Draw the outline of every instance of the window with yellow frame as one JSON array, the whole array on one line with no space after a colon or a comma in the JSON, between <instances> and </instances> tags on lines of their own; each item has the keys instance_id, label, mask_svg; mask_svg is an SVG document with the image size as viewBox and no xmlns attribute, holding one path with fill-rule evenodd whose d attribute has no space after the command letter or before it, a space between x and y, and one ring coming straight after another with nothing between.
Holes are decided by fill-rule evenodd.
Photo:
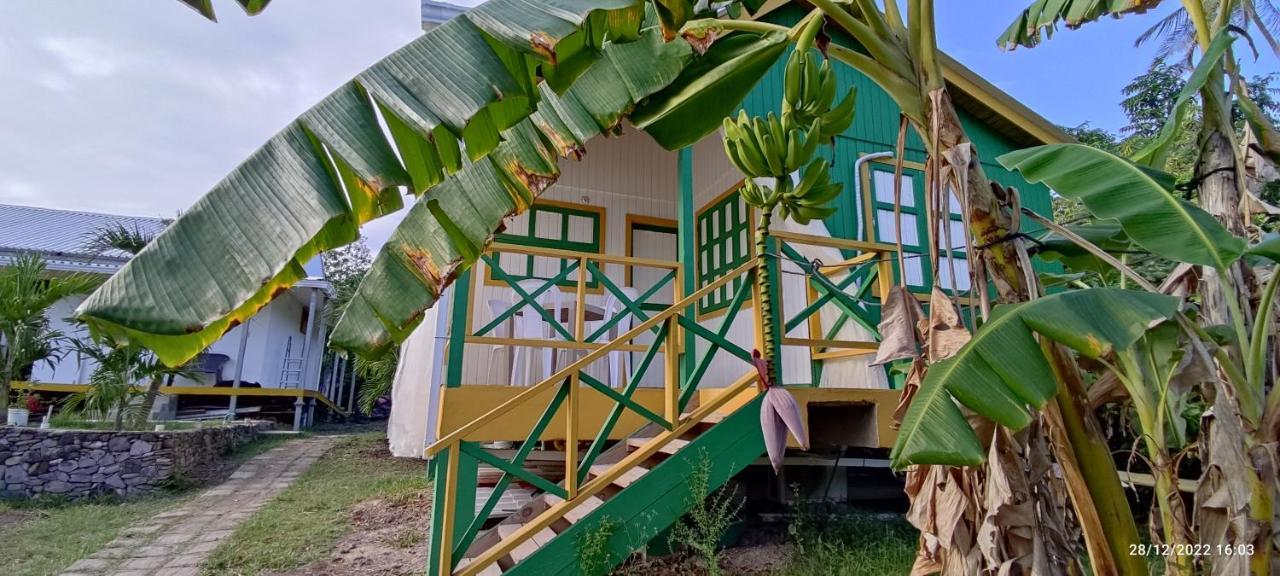
<instances>
[{"instance_id":1,"label":"window with yellow frame","mask_svg":"<svg viewBox=\"0 0 1280 576\"><path fill-rule=\"evenodd\" d=\"M588 205L554 201L540 200L524 213L512 219L504 232L495 236L498 242L516 245L588 253L602 253L604 249L604 231L605 213L603 208ZM555 277L572 263L569 259L541 255L504 253L497 256L503 272L516 281L531 279L547 280ZM576 287L578 271L573 271L557 285L568 288ZM598 289L599 281L589 277L587 284L588 289ZM489 273L487 280L490 284L498 284Z\"/></svg>"}]
</instances>

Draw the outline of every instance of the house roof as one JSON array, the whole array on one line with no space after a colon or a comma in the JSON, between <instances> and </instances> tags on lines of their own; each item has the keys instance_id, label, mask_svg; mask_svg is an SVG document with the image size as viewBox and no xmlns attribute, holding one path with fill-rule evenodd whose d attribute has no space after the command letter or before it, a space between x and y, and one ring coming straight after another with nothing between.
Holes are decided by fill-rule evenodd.
<instances>
[{"instance_id":1,"label":"house roof","mask_svg":"<svg viewBox=\"0 0 1280 576\"><path fill-rule=\"evenodd\" d=\"M160 218L117 215L0 204L0 252L36 252L51 258L67 257L77 260L98 260L118 266L129 258L128 254L115 249L96 254L86 246L93 234L107 228L121 225L131 230L135 229L147 235L157 234L165 228L167 222Z\"/></svg>"},{"instance_id":2,"label":"house roof","mask_svg":"<svg viewBox=\"0 0 1280 576\"><path fill-rule=\"evenodd\" d=\"M1021 145L1028 146L1053 143L1070 142L1075 140L1059 127L995 86L950 56L943 54L942 63L944 76L949 86L952 99L956 106L996 129ZM758 19L775 10L792 3L793 0L768 0L751 19Z\"/></svg>"}]
</instances>

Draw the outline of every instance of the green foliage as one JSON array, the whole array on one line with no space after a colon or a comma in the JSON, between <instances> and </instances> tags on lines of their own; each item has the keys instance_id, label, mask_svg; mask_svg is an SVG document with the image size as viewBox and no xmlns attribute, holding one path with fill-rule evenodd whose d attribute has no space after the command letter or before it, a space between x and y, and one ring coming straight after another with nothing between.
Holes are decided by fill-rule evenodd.
<instances>
[{"instance_id":1,"label":"green foliage","mask_svg":"<svg viewBox=\"0 0 1280 576\"><path fill-rule=\"evenodd\" d=\"M725 536L745 503L745 499L737 497L737 491L726 486L712 493L709 489L712 463L705 450L700 455L700 460L688 480L690 495L689 510L684 519L672 526L668 544L674 549L686 548L702 559L710 576L719 576L722 572L719 564L720 550Z\"/></svg>"},{"instance_id":2,"label":"green foliage","mask_svg":"<svg viewBox=\"0 0 1280 576\"><path fill-rule=\"evenodd\" d=\"M1063 292L1020 304L996 307L990 319L956 355L932 365L902 420L900 431L891 454L892 464L899 469L911 464L976 465L983 461L985 452L956 402L993 421L1015 430L1025 427L1031 419L1024 406L1042 407L1058 388L1053 368L1042 352L1037 334L1072 348L1082 356L1095 359L1131 347L1151 325L1174 317L1179 303L1172 297L1128 290L1094 289Z\"/></svg>"},{"instance_id":3,"label":"green foliage","mask_svg":"<svg viewBox=\"0 0 1280 576\"><path fill-rule=\"evenodd\" d=\"M81 363L94 362L95 368L89 379L87 391L71 394L64 403L64 411L101 419L113 416L116 430L122 430L127 420L137 423L146 422L150 406L140 401L146 393L135 387L141 383L155 383L171 375L191 376L190 371L183 367L171 368L165 365L151 352L140 346L132 345L110 348L88 339L76 339L70 341Z\"/></svg>"},{"instance_id":4,"label":"green foliage","mask_svg":"<svg viewBox=\"0 0 1280 576\"><path fill-rule=\"evenodd\" d=\"M89 292L97 285L97 279L83 274L53 275L47 271L45 260L34 254L23 254L7 267L0 268L0 419L8 407L11 382L18 376L27 374L33 364L42 361L53 361L61 352L62 335L49 329L47 310L56 302L68 296Z\"/></svg>"},{"instance_id":5,"label":"green foliage","mask_svg":"<svg viewBox=\"0 0 1280 576\"><path fill-rule=\"evenodd\" d=\"M877 576L909 573L915 558L919 533L898 514L853 511L818 514L810 503L800 502L797 507L796 520L802 523L790 531L798 549L786 565L775 574L779 576Z\"/></svg>"},{"instance_id":6,"label":"green foliage","mask_svg":"<svg viewBox=\"0 0 1280 576\"><path fill-rule=\"evenodd\" d=\"M1153 253L1169 259L1223 269L1240 257L1245 248L1244 241L1233 236L1216 220L1203 210L1170 193L1168 175L1138 166L1114 155L1079 144L1051 144L1007 153L997 160L1008 169L1019 172L1030 183L1044 182L1062 196L1080 199L1096 217L1118 220L1125 232L1134 242Z\"/></svg>"},{"instance_id":7,"label":"green foliage","mask_svg":"<svg viewBox=\"0 0 1280 576\"><path fill-rule=\"evenodd\" d=\"M144 231L136 225L129 227L122 223L102 227L93 231L85 241L84 248L91 253L100 255L109 251L117 251L132 255L138 254L154 239L155 235L148 231Z\"/></svg>"},{"instance_id":8,"label":"green foliage","mask_svg":"<svg viewBox=\"0 0 1280 576\"><path fill-rule=\"evenodd\" d=\"M580 538L578 544L578 553L579 567L582 574L586 576L595 576L607 573L612 565L610 561L609 541L617 527L615 523L607 517L603 517L591 530L586 531Z\"/></svg>"}]
</instances>

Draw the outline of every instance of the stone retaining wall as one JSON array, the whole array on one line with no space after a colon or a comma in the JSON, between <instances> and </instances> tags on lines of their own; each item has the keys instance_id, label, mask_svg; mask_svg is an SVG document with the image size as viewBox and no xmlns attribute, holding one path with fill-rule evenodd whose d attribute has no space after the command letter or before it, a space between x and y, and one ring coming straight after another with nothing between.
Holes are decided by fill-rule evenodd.
<instances>
[{"instance_id":1,"label":"stone retaining wall","mask_svg":"<svg viewBox=\"0 0 1280 576\"><path fill-rule=\"evenodd\" d=\"M258 437L261 432L271 429L273 424L266 422L246 422L233 425L176 431L152 432L125 432L78 430L42 430L34 428L0 427L0 497L30 497L47 494L76 498L101 494L129 496L150 492L201 467L215 462L221 455Z\"/></svg>"}]
</instances>

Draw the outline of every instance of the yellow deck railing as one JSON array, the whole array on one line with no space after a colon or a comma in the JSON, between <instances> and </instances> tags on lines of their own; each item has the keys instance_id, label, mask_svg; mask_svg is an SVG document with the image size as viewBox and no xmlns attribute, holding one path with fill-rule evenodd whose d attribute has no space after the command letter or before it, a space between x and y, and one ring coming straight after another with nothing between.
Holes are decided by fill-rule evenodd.
<instances>
[{"instance_id":1,"label":"yellow deck railing","mask_svg":"<svg viewBox=\"0 0 1280 576\"><path fill-rule=\"evenodd\" d=\"M689 388L682 389L678 362L691 320L696 323L696 304L707 295L741 277L746 287L751 286L756 264L751 260L689 295L679 296L679 267L678 263L534 248L496 245L492 249L576 260L579 272L575 289L576 302L573 329L574 342L559 343L586 350L583 356L477 418L448 433L425 449L429 458L445 453L445 476L435 481L445 483L437 542L441 543L438 561L439 574L476 575L634 467L744 391L750 390L755 379L754 370L740 378L709 402L682 416L681 404L688 396ZM458 462L463 442L484 426L558 387L566 387L562 409L566 414L566 431L564 498L456 571L457 560L453 544L457 521L456 499L458 480ZM631 344L636 338L655 330L659 330L665 366L663 381L663 409L661 415L646 415L663 429L652 440L590 480L582 484L577 439L582 437L579 429L578 396L585 368L615 351L647 351L647 347ZM595 261L669 268L676 273L676 303L644 319L627 331L607 343L588 343L584 320L587 278L592 274L602 277ZM515 345L552 346L556 341L540 340L531 342L512 339ZM619 406L636 410L623 393L614 393ZM493 340L472 336L466 341L489 343ZM627 391L635 390L632 382ZM759 324L758 315L751 314Z\"/></svg>"}]
</instances>

